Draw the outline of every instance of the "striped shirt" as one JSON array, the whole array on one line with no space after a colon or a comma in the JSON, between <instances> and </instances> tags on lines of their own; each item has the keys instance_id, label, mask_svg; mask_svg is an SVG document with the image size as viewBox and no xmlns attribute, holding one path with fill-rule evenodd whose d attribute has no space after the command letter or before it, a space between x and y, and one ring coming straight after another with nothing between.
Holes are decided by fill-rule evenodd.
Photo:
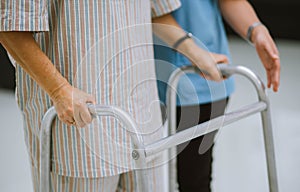
<instances>
[{"instance_id":1,"label":"striped shirt","mask_svg":"<svg viewBox=\"0 0 300 192\"><path fill-rule=\"evenodd\" d=\"M151 24L151 17L163 15L179 7L181 3L177 0L53 0L49 1L43 0L1 0L0 7L0 31L34 31L34 37L45 54L51 59L55 66L72 85L95 96L97 103L102 104L119 106L130 114L135 120L140 130L144 135L144 142L147 143L162 136L161 118L157 93L153 58ZM102 117L94 120L90 126L82 129L65 125L56 119L53 123L52 142L52 170L58 174L73 177L99 177L115 175L134 169L134 165L130 154L132 143L129 135L130 129L123 127L121 123L110 117ZM16 64L17 98L18 104L24 115L25 138L29 153L33 171L37 171L39 166L39 133L42 116L52 104L47 94Z\"/></svg>"}]
</instances>

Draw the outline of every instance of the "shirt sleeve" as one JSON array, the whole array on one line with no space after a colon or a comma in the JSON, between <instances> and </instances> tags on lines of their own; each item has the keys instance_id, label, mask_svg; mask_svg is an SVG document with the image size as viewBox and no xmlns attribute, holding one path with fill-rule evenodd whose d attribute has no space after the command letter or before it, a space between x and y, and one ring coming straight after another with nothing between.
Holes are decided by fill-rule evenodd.
<instances>
[{"instance_id":1,"label":"shirt sleeve","mask_svg":"<svg viewBox=\"0 0 300 192\"><path fill-rule=\"evenodd\" d=\"M31 31L35 32L44 31L49 31L48 6L47 0L1 0L0 5L0 31Z\"/></svg>"},{"instance_id":2,"label":"shirt sleeve","mask_svg":"<svg viewBox=\"0 0 300 192\"><path fill-rule=\"evenodd\" d=\"M151 0L152 18L161 16L165 14L169 13L177 9L181 6L181 2L178 0Z\"/></svg>"}]
</instances>

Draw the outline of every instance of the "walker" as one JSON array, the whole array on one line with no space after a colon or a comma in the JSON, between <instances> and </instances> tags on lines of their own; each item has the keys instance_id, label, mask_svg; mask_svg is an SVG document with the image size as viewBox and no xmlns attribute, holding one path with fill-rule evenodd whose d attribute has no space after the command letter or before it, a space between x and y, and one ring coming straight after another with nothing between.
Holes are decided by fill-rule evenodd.
<instances>
[{"instance_id":1,"label":"walker","mask_svg":"<svg viewBox=\"0 0 300 192\"><path fill-rule=\"evenodd\" d=\"M168 130L170 135L147 145L143 145L142 139L141 135L131 133L134 148L131 152L133 161L136 161L138 168L146 168L146 159L164 150L168 149L169 158L176 156L176 146L183 143L213 131L217 130L221 127L247 117L260 111L262 120L266 158L268 175L269 189L270 192L278 192L278 187L274 147L270 110L270 106L268 98L265 92L265 88L262 82L257 75L247 68L239 66L218 65L223 76L228 77L232 75L237 74L244 76L255 86L258 97L258 102L242 107L235 111L227 113L222 116L213 119L209 121L176 133L176 91L172 88L177 87L180 77L187 73L197 73L201 72L198 68L190 66L179 68L173 72L168 82L167 99ZM41 126L40 141L40 192L50 192L50 153L51 125L53 120L56 116L56 112L53 106L44 115ZM126 126L130 127L138 133L136 124L132 118L124 111L116 106L94 105L89 105L89 109L92 115L103 116L112 116L116 118ZM176 157L169 162L169 191L172 192L178 191L176 183ZM142 187L137 191L145 192L149 191L147 185L147 175L145 171L137 170Z\"/></svg>"}]
</instances>

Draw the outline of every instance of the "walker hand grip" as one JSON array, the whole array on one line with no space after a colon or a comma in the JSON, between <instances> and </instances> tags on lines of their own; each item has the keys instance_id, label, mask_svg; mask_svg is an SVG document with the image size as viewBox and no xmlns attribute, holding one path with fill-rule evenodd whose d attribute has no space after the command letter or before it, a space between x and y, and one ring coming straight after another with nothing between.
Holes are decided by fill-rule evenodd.
<instances>
[{"instance_id":1,"label":"walker hand grip","mask_svg":"<svg viewBox=\"0 0 300 192\"><path fill-rule=\"evenodd\" d=\"M258 93L259 98L263 100L263 101L267 101L268 100L265 93L265 87L261 79L254 72L247 68L242 66L235 66L227 64L218 64L217 66L220 71L225 78L227 78L231 76L236 74L241 75L247 78L255 86L256 90ZM176 88L180 78L182 75L192 73L208 73L204 71L201 71L198 67L194 66L185 66L175 70L171 75L168 81L168 86L172 88ZM172 91L170 88L168 91L167 89L167 95L170 89L171 92Z\"/></svg>"}]
</instances>

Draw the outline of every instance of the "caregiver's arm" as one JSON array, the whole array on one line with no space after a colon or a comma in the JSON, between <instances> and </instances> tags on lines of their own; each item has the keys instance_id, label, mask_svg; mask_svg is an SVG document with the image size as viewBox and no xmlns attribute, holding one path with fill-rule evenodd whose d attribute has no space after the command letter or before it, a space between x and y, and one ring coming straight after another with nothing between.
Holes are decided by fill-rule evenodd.
<instances>
[{"instance_id":1,"label":"caregiver's arm","mask_svg":"<svg viewBox=\"0 0 300 192\"><path fill-rule=\"evenodd\" d=\"M255 12L253 8L248 1L244 0L220 0L219 2L221 11L224 18L233 29L242 37L246 39L248 33L249 40L253 43L260 58L260 59L264 66L266 71L268 82L268 88L273 87L273 91L278 91L280 79L280 60L278 51L273 39L270 34L267 28L263 25L257 25L260 21ZM254 27L250 35L248 32L250 26Z\"/></svg>"},{"instance_id":2,"label":"caregiver's arm","mask_svg":"<svg viewBox=\"0 0 300 192\"><path fill-rule=\"evenodd\" d=\"M192 38L187 38L179 44L176 50L181 53L185 55L192 63L202 70L206 71L210 75L204 75L206 78L217 81L223 80L220 73L216 66L217 62L212 54L202 49L196 45ZM164 41L170 46L173 46L180 39L186 35L186 32L182 30L182 29L178 24L171 14L167 14L160 17L154 18L152 19L153 25L153 30L156 36L157 36ZM220 57L224 57L224 61L228 61L227 60L226 56L222 55Z\"/></svg>"}]
</instances>

